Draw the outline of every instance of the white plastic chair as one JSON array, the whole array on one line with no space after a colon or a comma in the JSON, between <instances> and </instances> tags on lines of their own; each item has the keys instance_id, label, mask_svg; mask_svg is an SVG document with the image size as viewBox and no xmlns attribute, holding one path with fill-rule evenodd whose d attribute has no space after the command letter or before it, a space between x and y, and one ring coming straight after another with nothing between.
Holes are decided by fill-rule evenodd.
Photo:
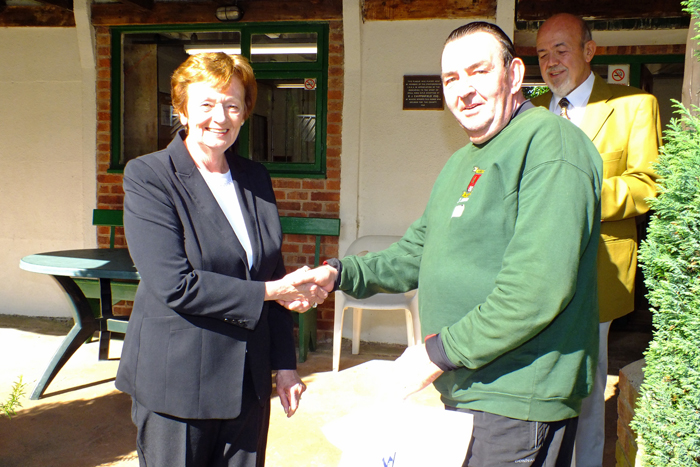
<instances>
[{"instance_id":1,"label":"white plastic chair","mask_svg":"<svg viewBox=\"0 0 700 467\"><path fill-rule=\"evenodd\" d=\"M344 311L351 307L353 311L352 353L358 355L359 351L362 310L405 310L407 333L407 341L409 346L422 343L418 307L418 289L399 294L381 293L365 299L356 299L340 291L335 291L335 304L333 350L333 371L339 371ZM402 237L383 235L370 235L361 237L354 241L346 251L346 255L357 255L361 256L369 252L380 251L398 241Z\"/></svg>"}]
</instances>

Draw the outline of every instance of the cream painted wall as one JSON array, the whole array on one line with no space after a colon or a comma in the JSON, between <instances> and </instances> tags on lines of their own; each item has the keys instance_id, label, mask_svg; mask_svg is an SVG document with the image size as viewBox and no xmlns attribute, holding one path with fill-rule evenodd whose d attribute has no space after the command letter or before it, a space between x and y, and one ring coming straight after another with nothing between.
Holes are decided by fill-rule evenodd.
<instances>
[{"instance_id":1,"label":"cream painted wall","mask_svg":"<svg viewBox=\"0 0 700 467\"><path fill-rule=\"evenodd\" d=\"M344 0L344 23L346 54L345 71L345 99L343 113L343 146L341 174L341 227L340 248L341 254L357 236L375 234L402 235L411 223L421 215L434 181L448 157L469 141L448 110L438 111L402 111L402 84L404 75L439 74L442 45L449 32L465 23L465 20L397 21L361 22L357 0ZM361 340L375 342L406 343L405 323L402 311L380 312L364 312ZM685 43L685 31L643 31L645 44ZM622 45L639 42L639 32L600 33L596 40L601 45ZM499 2L498 24L509 34L508 26L512 21L513 1ZM515 32L515 41L519 46L534 45L534 33ZM351 338L352 318L349 312L344 319L343 337Z\"/></svg>"},{"instance_id":2,"label":"cream painted wall","mask_svg":"<svg viewBox=\"0 0 700 467\"><path fill-rule=\"evenodd\" d=\"M0 28L0 43L12 45L0 49L0 133L0 314L48 316L69 316L68 301L51 277L20 270L18 266L21 256L44 251L95 246L95 237L90 215L95 202L95 186L94 151L88 155L85 150L94 147L94 131L91 136L92 144L85 140L90 126L84 110L86 97L94 96L94 79L81 66L76 28ZM83 83L87 76L91 80L87 95Z\"/></svg>"},{"instance_id":3,"label":"cream painted wall","mask_svg":"<svg viewBox=\"0 0 700 467\"><path fill-rule=\"evenodd\" d=\"M461 21L406 21L365 23L363 34L363 93L359 193L359 235L378 234L401 235L422 213L434 181L442 167L452 153L469 142L467 137L447 108L441 111L403 110L403 75L439 75L442 45L449 32L465 22Z\"/></svg>"},{"instance_id":4,"label":"cream painted wall","mask_svg":"<svg viewBox=\"0 0 700 467\"><path fill-rule=\"evenodd\" d=\"M403 111L403 75L439 75L442 46L449 32L467 22L463 20L432 20L428 21L409 21L352 23L345 26L346 58L344 125L351 124L354 129L344 128L341 182L341 217L343 229L340 246L341 253L358 236L374 234L401 235L422 213L437 175L451 154L469 142L467 137L447 108L441 111ZM364 312L361 340L375 342L406 343L405 319L402 312L375 312ZM351 313L344 320L344 336L351 337ZM348 43L358 44L361 50L348 50ZM354 19L345 10L346 22ZM355 207L356 213L348 210L349 205Z\"/></svg>"}]
</instances>

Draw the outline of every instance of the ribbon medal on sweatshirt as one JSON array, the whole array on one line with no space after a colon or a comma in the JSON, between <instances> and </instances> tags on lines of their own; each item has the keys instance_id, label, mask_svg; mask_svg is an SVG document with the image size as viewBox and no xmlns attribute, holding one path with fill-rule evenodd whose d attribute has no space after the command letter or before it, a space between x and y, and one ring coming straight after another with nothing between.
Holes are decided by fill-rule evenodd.
<instances>
[{"instance_id":1,"label":"ribbon medal on sweatshirt","mask_svg":"<svg viewBox=\"0 0 700 467\"><path fill-rule=\"evenodd\" d=\"M481 176L484 172L484 171L475 166L473 170L474 174L469 183L467 187L462 193L458 201L457 206L453 209L452 217L460 217L464 210L465 204L468 200L477 182Z\"/></svg>"}]
</instances>

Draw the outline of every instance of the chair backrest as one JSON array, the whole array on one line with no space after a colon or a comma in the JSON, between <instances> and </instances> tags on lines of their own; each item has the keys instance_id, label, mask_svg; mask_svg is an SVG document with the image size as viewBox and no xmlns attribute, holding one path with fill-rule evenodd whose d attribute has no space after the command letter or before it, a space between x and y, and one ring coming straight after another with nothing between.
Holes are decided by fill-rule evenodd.
<instances>
[{"instance_id":1,"label":"chair backrest","mask_svg":"<svg viewBox=\"0 0 700 467\"><path fill-rule=\"evenodd\" d=\"M369 252L374 252L384 250L402 238L401 236L383 235L368 235L360 237L351 243L345 253L345 256L352 255L359 255L361 256Z\"/></svg>"},{"instance_id":2,"label":"chair backrest","mask_svg":"<svg viewBox=\"0 0 700 467\"><path fill-rule=\"evenodd\" d=\"M110 226L110 248L114 248L116 227L123 227L123 210L93 209L93 217L92 224L96 226Z\"/></svg>"}]
</instances>

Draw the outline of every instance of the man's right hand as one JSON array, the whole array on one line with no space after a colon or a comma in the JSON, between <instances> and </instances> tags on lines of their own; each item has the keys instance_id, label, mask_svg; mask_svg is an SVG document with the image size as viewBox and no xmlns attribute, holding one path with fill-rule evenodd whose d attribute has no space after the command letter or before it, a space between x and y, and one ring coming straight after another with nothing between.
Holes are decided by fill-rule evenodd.
<instances>
[{"instance_id":1,"label":"man's right hand","mask_svg":"<svg viewBox=\"0 0 700 467\"><path fill-rule=\"evenodd\" d=\"M313 269L307 269L309 268L300 269L287 276L287 278L291 279L291 284L295 286L299 286L310 283L322 288L329 293L333 290L338 273L336 269L328 265L323 265Z\"/></svg>"},{"instance_id":2,"label":"man's right hand","mask_svg":"<svg viewBox=\"0 0 700 467\"><path fill-rule=\"evenodd\" d=\"M323 265L313 269L311 269L300 274L299 277L304 277L306 282L312 282L325 290L329 293L332 292L337 278L338 272L336 269L328 265Z\"/></svg>"}]
</instances>

